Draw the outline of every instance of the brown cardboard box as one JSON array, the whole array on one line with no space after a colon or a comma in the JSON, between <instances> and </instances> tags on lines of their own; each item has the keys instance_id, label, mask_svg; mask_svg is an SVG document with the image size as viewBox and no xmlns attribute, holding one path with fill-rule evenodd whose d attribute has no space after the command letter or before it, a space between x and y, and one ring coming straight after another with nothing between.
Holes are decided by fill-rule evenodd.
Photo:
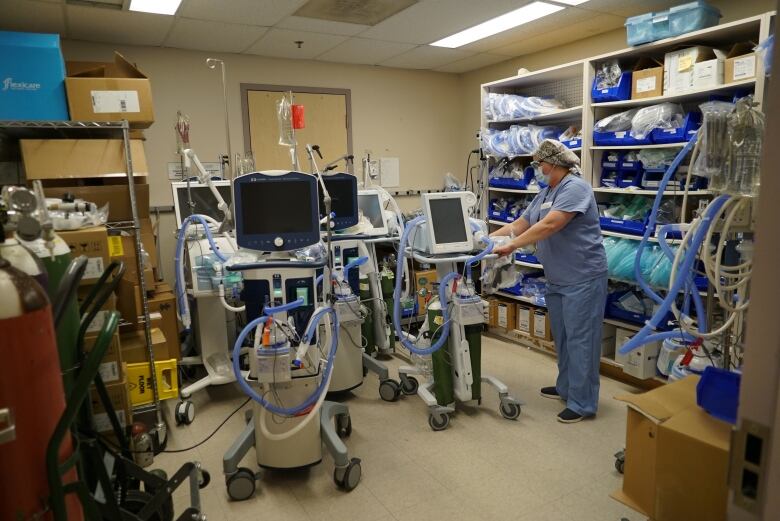
<instances>
[{"instance_id":1,"label":"brown cardboard box","mask_svg":"<svg viewBox=\"0 0 780 521\"><path fill-rule=\"evenodd\" d=\"M21 139L20 144L21 153L27 180L52 179L92 178L125 176L127 171L122 139ZM133 164L133 172L135 176L148 176L148 169L142 140L130 140L130 147Z\"/></svg>"},{"instance_id":2,"label":"brown cardboard box","mask_svg":"<svg viewBox=\"0 0 780 521\"><path fill-rule=\"evenodd\" d=\"M68 65L69 76L65 80L70 116L73 120L94 121L113 121L128 120L133 128L148 128L154 121L151 86L149 78L120 54L115 52L113 63L88 63L82 62Z\"/></svg>"},{"instance_id":3,"label":"brown cardboard box","mask_svg":"<svg viewBox=\"0 0 780 521\"><path fill-rule=\"evenodd\" d=\"M752 79L756 77L757 65L757 57L753 49L754 45L749 43L740 43L734 45L726 57L724 68L724 82L725 84Z\"/></svg>"},{"instance_id":4,"label":"brown cardboard box","mask_svg":"<svg viewBox=\"0 0 780 521\"><path fill-rule=\"evenodd\" d=\"M505 302L499 301L497 308L497 326L505 329L508 331L514 330L516 326L516 315L515 304L510 302Z\"/></svg>"},{"instance_id":5,"label":"brown cardboard box","mask_svg":"<svg viewBox=\"0 0 780 521\"><path fill-rule=\"evenodd\" d=\"M168 346L168 359L175 359L179 360L181 357L181 348L179 342L179 325L178 321L176 297L170 286L164 282L156 285L154 296L148 300L148 305L151 313L159 313L161 317L160 325L159 326L165 336Z\"/></svg>"},{"instance_id":6,"label":"brown cardboard box","mask_svg":"<svg viewBox=\"0 0 780 521\"><path fill-rule=\"evenodd\" d=\"M424 314L426 309L426 296L430 294L433 290L433 283L438 281L438 278L436 270L422 270L418 271L415 271L415 281L417 294L418 314Z\"/></svg>"},{"instance_id":7,"label":"brown cardboard box","mask_svg":"<svg viewBox=\"0 0 780 521\"><path fill-rule=\"evenodd\" d=\"M533 330L533 308L520 304L516 305L517 310L516 329L530 336Z\"/></svg>"},{"instance_id":8,"label":"brown cardboard box","mask_svg":"<svg viewBox=\"0 0 780 521\"><path fill-rule=\"evenodd\" d=\"M123 427L132 424L132 410L127 389L127 383L124 379L118 382L105 385L109 399L115 410L119 424ZM108 415L98 395L96 388L93 385L90 389L90 399L93 416L93 421L95 428L98 432L104 432L112 430Z\"/></svg>"},{"instance_id":9,"label":"brown cardboard box","mask_svg":"<svg viewBox=\"0 0 780 521\"><path fill-rule=\"evenodd\" d=\"M98 280L109 263L108 248L107 230L105 226L97 226L79 230L58 232L59 236L68 244L74 257L85 254L88 258L87 266L81 281L82 286L93 284Z\"/></svg>"},{"instance_id":10,"label":"brown cardboard box","mask_svg":"<svg viewBox=\"0 0 780 521\"><path fill-rule=\"evenodd\" d=\"M625 457L625 466L622 489L613 493L612 497L650 518L655 519L656 509L656 489L658 485L659 428L665 422L680 412L696 406L696 386L699 379L695 375L641 394L627 394L614 397L628 404ZM697 479L697 486L702 486Z\"/></svg>"},{"instance_id":11,"label":"brown cardboard box","mask_svg":"<svg viewBox=\"0 0 780 521\"><path fill-rule=\"evenodd\" d=\"M541 309L534 309L533 314L533 322L532 329L534 338L546 341L551 341L552 337L549 318L546 312Z\"/></svg>"},{"instance_id":12,"label":"brown cardboard box","mask_svg":"<svg viewBox=\"0 0 780 521\"><path fill-rule=\"evenodd\" d=\"M694 406L676 414L660 425L657 443L655 521L674 521L686 519L705 519L709 521L725 521L728 495L728 476L731 429L730 425L714 418L698 407Z\"/></svg>"},{"instance_id":13,"label":"brown cardboard box","mask_svg":"<svg viewBox=\"0 0 780 521\"><path fill-rule=\"evenodd\" d=\"M109 237L110 256L112 259L121 258L126 262L126 270L125 277L134 280L137 278L137 266L135 250L135 239L133 235L129 233L125 233L120 235L113 235ZM150 218L140 218L141 236L141 241L144 249L149 255L149 272L152 268L156 268L158 264L156 243ZM150 287L155 283L153 279L146 285Z\"/></svg>"},{"instance_id":14,"label":"brown cardboard box","mask_svg":"<svg viewBox=\"0 0 780 521\"><path fill-rule=\"evenodd\" d=\"M148 361L148 352L145 339L144 329L123 334L120 340L122 360L126 363L138 363ZM165 337L159 328L154 328L151 330L152 344L155 360L165 360L169 359L167 346Z\"/></svg>"},{"instance_id":15,"label":"brown cardboard box","mask_svg":"<svg viewBox=\"0 0 780 521\"><path fill-rule=\"evenodd\" d=\"M117 331L114 335L111 344L105 354L99 367L99 373L105 384L119 381L124 378L124 374L122 362L119 332ZM86 334L84 342L84 349L85 353L91 352L97 339L97 335Z\"/></svg>"},{"instance_id":16,"label":"brown cardboard box","mask_svg":"<svg viewBox=\"0 0 780 521\"><path fill-rule=\"evenodd\" d=\"M632 99L640 99L661 96L663 93L664 69L663 64L650 58L645 57L640 59L633 69L632 76Z\"/></svg>"},{"instance_id":17,"label":"brown cardboard box","mask_svg":"<svg viewBox=\"0 0 780 521\"><path fill-rule=\"evenodd\" d=\"M109 213L108 218L110 222L125 221L131 221L133 217L131 209L127 184L120 185L78 186L68 186L44 187L45 197L60 198L67 193L72 195L77 199L81 199L95 204L99 207L109 204ZM138 212L141 219L148 218L150 214L149 185L142 183L136 183L135 188Z\"/></svg>"},{"instance_id":18,"label":"brown cardboard box","mask_svg":"<svg viewBox=\"0 0 780 521\"><path fill-rule=\"evenodd\" d=\"M497 312L498 300L494 297L490 297L487 299L488 303L488 312L489 310L488 317L489 317L488 324L489 327L497 327Z\"/></svg>"}]
</instances>

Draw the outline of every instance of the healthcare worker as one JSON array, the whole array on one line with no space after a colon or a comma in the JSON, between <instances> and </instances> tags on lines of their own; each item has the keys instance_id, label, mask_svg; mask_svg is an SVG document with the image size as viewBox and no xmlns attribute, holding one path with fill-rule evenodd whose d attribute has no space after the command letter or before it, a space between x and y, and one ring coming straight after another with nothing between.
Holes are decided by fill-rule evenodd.
<instances>
[{"instance_id":1,"label":"healthcare worker","mask_svg":"<svg viewBox=\"0 0 780 521\"><path fill-rule=\"evenodd\" d=\"M603 246L597 205L591 186L580 177L578 157L561 143L554 140L544 140L533 154L533 163L538 181L546 185L533 200L521 217L490 235L497 236L509 236L513 238L494 251L500 255L512 254L518 248L536 244L536 255L543 265L548 284L546 301L558 357L558 376L556 385L541 389L542 396L565 401L566 407L558 416L558 422L574 423L595 415L598 407L602 328L608 281L606 254Z\"/></svg>"}]
</instances>

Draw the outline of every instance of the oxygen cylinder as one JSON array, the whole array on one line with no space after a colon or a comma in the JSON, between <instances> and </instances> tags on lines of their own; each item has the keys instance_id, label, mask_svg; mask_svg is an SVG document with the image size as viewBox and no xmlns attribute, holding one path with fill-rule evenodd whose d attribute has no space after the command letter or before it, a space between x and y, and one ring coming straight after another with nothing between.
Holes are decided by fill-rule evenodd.
<instances>
[{"instance_id":1,"label":"oxygen cylinder","mask_svg":"<svg viewBox=\"0 0 780 521\"><path fill-rule=\"evenodd\" d=\"M0 409L8 409L13 418L13 433L0 435L0 504L2 508L2 519L51 519L51 514L43 514L45 501L49 494L45 456L48 443L65 408L65 403L50 305L44 289L33 279L4 259L0 259L0 329L0 356L4 362L0 366ZM77 497L70 493L66 498L68 519L82 519L82 513ZM71 438L67 436L60 450L60 461L65 461L73 452ZM76 469L71 469L62 479L69 482L76 481Z\"/></svg>"},{"instance_id":2,"label":"oxygen cylinder","mask_svg":"<svg viewBox=\"0 0 780 521\"><path fill-rule=\"evenodd\" d=\"M438 404L444 406L450 405L455 401L453 385L451 354L447 343L431 355L434 381L434 393ZM445 326L444 324L442 311L440 302L436 301L429 305L427 309L427 317L429 329L432 333L431 344L434 344L444 332L444 327L449 327L449 324Z\"/></svg>"},{"instance_id":3,"label":"oxygen cylinder","mask_svg":"<svg viewBox=\"0 0 780 521\"><path fill-rule=\"evenodd\" d=\"M470 357L473 381L472 386L472 400L481 400L481 348L482 328L482 324L464 325L465 337L469 345Z\"/></svg>"},{"instance_id":4,"label":"oxygen cylinder","mask_svg":"<svg viewBox=\"0 0 780 521\"><path fill-rule=\"evenodd\" d=\"M385 268L380 273L380 280L382 295L385 302L387 310L393 310L393 304L394 280L394 274L390 270ZM395 346L395 337L393 334L389 334L389 350L394 352ZM382 317L383 321L387 322L387 317ZM374 318L378 320L379 316Z\"/></svg>"},{"instance_id":5,"label":"oxygen cylinder","mask_svg":"<svg viewBox=\"0 0 780 521\"><path fill-rule=\"evenodd\" d=\"M31 276L44 288L48 288L48 276L45 267L39 258L28 248L15 239L9 238L0 244L0 257L8 260L11 265L25 273Z\"/></svg>"},{"instance_id":6,"label":"oxygen cylinder","mask_svg":"<svg viewBox=\"0 0 780 521\"><path fill-rule=\"evenodd\" d=\"M374 353L376 349L374 334L374 328L372 308L369 304L362 307L366 310L364 320L361 326L361 331L363 336L366 340L365 352L370 355ZM368 302L371 298L370 288L368 276L361 273L359 283L360 298L362 302Z\"/></svg>"}]
</instances>

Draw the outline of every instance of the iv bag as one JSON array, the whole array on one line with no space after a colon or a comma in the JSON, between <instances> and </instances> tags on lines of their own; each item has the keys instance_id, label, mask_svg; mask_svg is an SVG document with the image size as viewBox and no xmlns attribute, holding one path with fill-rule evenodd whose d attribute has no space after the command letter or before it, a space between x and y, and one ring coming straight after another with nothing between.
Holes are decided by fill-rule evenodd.
<instances>
[{"instance_id":1,"label":"iv bag","mask_svg":"<svg viewBox=\"0 0 780 521\"><path fill-rule=\"evenodd\" d=\"M279 145L291 147L295 145L294 134L292 127L292 106L290 100L285 96L276 102L277 113L277 117L279 129Z\"/></svg>"}]
</instances>

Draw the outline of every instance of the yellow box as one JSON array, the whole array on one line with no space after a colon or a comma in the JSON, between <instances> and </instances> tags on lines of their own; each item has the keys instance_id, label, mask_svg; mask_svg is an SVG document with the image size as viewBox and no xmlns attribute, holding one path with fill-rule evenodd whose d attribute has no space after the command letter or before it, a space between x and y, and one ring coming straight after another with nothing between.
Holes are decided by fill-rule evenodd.
<instances>
[{"instance_id":1,"label":"yellow box","mask_svg":"<svg viewBox=\"0 0 780 521\"><path fill-rule=\"evenodd\" d=\"M126 364L127 385L132 406L139 406L153 402L153 395L149 362ZM155 361L155 371L157 376L158 396L160 400L178 398L177 359Z\"/></svg>"}]
</instances>

